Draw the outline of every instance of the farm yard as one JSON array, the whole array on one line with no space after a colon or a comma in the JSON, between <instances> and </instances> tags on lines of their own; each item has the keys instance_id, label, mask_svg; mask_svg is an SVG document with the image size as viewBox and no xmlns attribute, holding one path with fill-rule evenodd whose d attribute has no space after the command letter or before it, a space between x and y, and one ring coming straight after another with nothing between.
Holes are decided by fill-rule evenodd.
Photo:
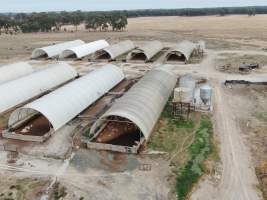
<instances>
[{"instance_id":1,"label":"farm yard","mask_svg":"<svg viewBox=\"0 0 267 200\"><path fill-rule=\"evenodd\" d=\"M67 32L29 33L14 35L0 35L0 64L4 66L21 61L30 65L34 73L27 74L10 82L24 78L38 73L37 80L49 73L55 74L56 80L46 91L27 98L21 103L16 103L0 116L0 128L2 135L0 142L0 177L2 183L0 187L0 199L115 199L130 199L134 200L153 199L176 199L209 200L240 199L249 200L266 199L267 194L266 177L267 164L266 149L266 112L267 54L264 50L267 46L266 23L267 15L258 15L251 17L243 15L188 17L149 17L129 18L127 30L118 32L98 32L85 30L84 25L79 25L76 33L74 26L66 26ZM89 51L90 42L99 41L96 51L101 58L107 58L102 54L113 50L114 46L124 41L125 50L117 56L98 60L96 55L84 55L78 59L79 49L68 47L73 54L67 58L30 58L34 49L74 40L82 40L78 44ZM239 65L258 63L259 67L242 74L239 70ZM209 87L211 97L204 104L201 92ZM35 115L24 119L24 112ZM185 52L192 46L188 60ZM167 62L168 55L175 61ZM3 97L13 93L10 89ZM33 89L38 85L31 84ZM201 41L205 42L204 48Z\"/></svg>"}]
</instances>

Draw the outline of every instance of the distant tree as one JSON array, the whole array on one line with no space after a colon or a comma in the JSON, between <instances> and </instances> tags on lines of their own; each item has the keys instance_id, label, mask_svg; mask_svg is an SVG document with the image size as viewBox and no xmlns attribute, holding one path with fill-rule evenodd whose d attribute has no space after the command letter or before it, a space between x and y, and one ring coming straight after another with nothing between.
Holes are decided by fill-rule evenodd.
<instances>
[{"instance_id":1,"label":"distant tree","mask_svg":"<svg viewBox=\"0 0 267 200\"><path fill-rule=\"evenodd\" d=\"M73 12L70 17L70 21L72 25L73 24L75 27L76 32L78 28L78 24L79 26L84 19L84 16L82 12L80 11L75 11L77 12Z\"/></svg>"},{"instance_id":2,"label":"distant tree","mask_svg":"<svg viewBox=\"0 0 267 200\"><path fill-rule=\"evenodd\" d=\"M102 12L104 11L84 12L81 11L69 12L64 11L60 12L53 12L31 13L26 14L24 13L13 14L15 13L0 14L0 35L4 32L8 34L16 33L20 31L25 32L39 32L60 31L63 25L74 25L77 32L78 27L81 23L85 23L85 27L90 31L106 31L110 30L117 31L124 31L128 24L128 18L146 16L197 16L218 15L223 16L231 14L239 14L253 16L257 14L267 14L267 6L256 6L254 7L238 7L216 8L200 8L178 9L150 9L125 11L110 11Z\"/></svg>"},{"instance_id":3,"label":"distant tree","mask_svg":"<svg viewBox=\"0 0 267 200\"><path fill-rule=\"evenodd\" d=\"M92 16L88 16L85 21L86 25L85 28L89 30L89 31L93 30L96 31L97 27L98 29L96 22L96 17Z\"/></svg>"},{"instance_id":4,"label":"distant tree","mask_svg":"<svg viewBox=\"0 0 267 200\"><path fill-rule=\"evenodd\" d=\"M110 26L111 26L113 31L121 31L125 29L128 23L127 16L115 15L113 15L110 19Z\"/></svg>"},{"instance_id":5,"label":"distant tree","mask_svg":"<svg viewBox=\"0 0 267 200\"><path fill-rule=\"evenodd\" d=\"M224 16L228 14L228 12L227 8L220 8L219 13L220 16Z\"/></svg>"},{"instance_id":6,"label":"distant tree","mask_svg":"<svg viewBox=\"0 0 267 200\"><path fill-rule=\"evenodd\" d=\"M249 17L250 16L255 16L256 15L256 11L255 8L251 7L249 7L247 11Z\"/></svg>"}]
</instances>

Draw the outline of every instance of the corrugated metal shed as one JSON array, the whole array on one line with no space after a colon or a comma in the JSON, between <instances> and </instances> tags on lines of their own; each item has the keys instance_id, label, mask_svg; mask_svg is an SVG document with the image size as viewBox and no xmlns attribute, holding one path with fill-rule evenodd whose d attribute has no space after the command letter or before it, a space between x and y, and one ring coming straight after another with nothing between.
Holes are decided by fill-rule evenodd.
<instances>
[{"instance_id":1,"label":"corrugated metal shed","mask_svg":"<svg viewBox=\"0 0 267 200\"><path fill-rule=\"evenodd\" d=\"M4 112L39 95L72 79L76 77L77 73L70 65L61 63L62 64L55 64L48 68L31 74L9 82L0 85L0 113Z\"/></svg>"},{"instance_id":2,"label":"corrugated metal shed","mask_svg":"<svg viewBox=\"0 0 267 200\"><path fill-rule=\"evenodd\" d=\"M52 125L54 130L57 130L63 126L72 119L89 106L124 79L124 75L121 69L113 65L109 64L86 75L76 80L33 102L28 104L25 106L14 111L11 115L9 121L9 127L31 114L38 112L47 118Z\"/></svg>"},{"instance_id":3,"label":"corrugated metal shed","mask_svg":"<svg viewBox=\"0 0 267 200\"><path fill-rule=\"evenodd\" d=\"M139 56L144 57L144 61L150 61L151 59L152 58L163 49L163 44L159 41L152 41L150 42L149 42L145 45L141 47L139 47L128 54L127 59L128 60L133 60L138 59Z\"/></svg>"},{"instance_id":4,"label":"corrugated metal shed","mask_svg":"<svg viewBox=\"0 0 267 200\"><path fill-rule=\"evenodd\" d=\"M90 131L92 134L96 134L99 128L106 119L112 116L116 116L128 119L136 125L137 125L146 139L148 139L153 129L163 110L165 105L175 86L177 81L177 77L172 71L168 71L163 67L164 71L159 68L154 69L149 72L137 83L122 97L118 99L108 111L103 115L100 118L92 127Z\"/></svg>"},{"instance_id":5,"label":"corrugated metal shed","mask_svg":"<svg viewBox=\"0 0 267 200\"><path fill-rule=\"evenodd\" d=\"M53 45L40 48L35 49L32 53L31 58L34 59L41 57L43 57L52 58L58 56L65 50L69 48L75 47L80 45L84 45L82 44L86 43L81 40L73 40L75 41L70 41Z\"/></svg>"},{"instance_id":6,"label":"corrugated metal shed","mask_svg":"<svg viewBox=\"0 0 267 200\"><path fill-rule=\"evenodd\" d=\"M109 46L98 52L97 53L97 58L101 59L103 57L108 59L113 60L118 57L134 49L135 47L134 43L132 41L128 40L126 40L113 45Z\"/></svg>"},{"instance_id":7,"label":"corrugated metal shed","mask_svg":"<svg viewBox=\"0 0 267 200\"><path fill-rule=\"evenodd\" d=\"M189 41L183 41L179 43L174 47L170 49L166 56L166 61L168 61L173 55L177 55L179 58L181 55L182 60L185 61L185 62L189 60L192 54L197 47L197 45Z\"/></svg>"},{"instance_id":8,"label":"corrugated metal shed","mask_svg":"<svg viewBox=\"0 0 267 200\"><path fill-rule=\"evenodd\" d=\"M28 74L32 73L34 71L32 67L32 66L25 62L19 62L15 63L7 65L0 67L0 84L2 84L2 83L16 79Z\"/></svg>"},{"instance_id":9,"label":"corrugated metal shed","mask_svg":"<svg viewBox=\"0 0 267 200\"><path fill-rule=\"evenodd\" d=\"M80 59L82 58L106 47L109 46L108 42L104 40L100 40L96 41L89 43L74 47L64 50L60 56L62 58L73 57L73 56L78 59Z\"/></svg>"}]
</instances>

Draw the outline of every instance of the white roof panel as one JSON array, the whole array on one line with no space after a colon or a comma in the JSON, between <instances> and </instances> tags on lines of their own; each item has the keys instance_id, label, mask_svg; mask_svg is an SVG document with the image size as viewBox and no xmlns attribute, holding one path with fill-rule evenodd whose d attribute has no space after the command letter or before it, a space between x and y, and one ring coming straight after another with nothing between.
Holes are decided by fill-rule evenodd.
<instances>
[{"instance_id":1,"label":"white roof panel","mask_svg":"<svg viewBox=\"0 0 267 200\"><path fill-rule=\"evenodd\" d=\"M104 40L99 40L89 43L85 44L70 48L68 48L62 52L63 53L59 56L62 58L66 58L69 57L73 55L78 59L80 59L82 58L106 47L109 46L108 42L107 42Z\"/></svg>"},{"instance_id":2,"label":"white roof panel","mask_svg":"<svg viewBox=\"0 0 267 200\"><path fill-rule=\"evenodd\" d=\"M109 54L109 55L111 59L114 59L121 55L122 55L134 49L135 47L134 43L132 41L128 40L124 41L123 41L113 45L107 47L102 50L106 52Z\"/></svg>"},{"instance_id":3,"label":"white roof panel","mask_svg":"<svg viewBox=\"0 0 267 200\"><path fill-rule=\"evenodd\" d=\"M187 62L189 60L192 54L197 47L197 44L195 44L189 41L185 40L179 43L167 53L166 58L172 54L176 54L174 53L179 52L184 55L184 56Z\"/></svg>"},{"instance_id":4,"label":"white roof panel","mask_svg":"<svg viewBox=\"0 0 267 200\"><path fill-rule=\"evenodd\" d=\"M1 85L0 86L0 113L4 112L16 106L29 100L66 82L76 77L77 73L70 65L61 63L62 64L55 64L46 69L32 73L32 74L22 77L13 81L10 81Z\"/></svg>"},{"instance_id":5,"label":"white roof panel","mask_svg":"<svg viewBox=\"0 0 267 200\"><path fill-rule=\"evenodd\" d=\"M60 128L97 100L124 79L124 75L121 69L113 65L109 64L103 67L92 72L76 80L33 102L28 104L25 106L14 111L11 115L9 121L9 126L11 126L17 122L21 120L31 113L38 112L45 116L50 122L55 130L57 130Z\"/></svg>"},{"instance_id":6,"label":"white roof panel","mask_svg":"<svg viewBox=\"0 0 267 200\"><path fill-rule=\"evenodd\" d=\"M127 55L127 60L128 60L132 59L135 54L143 53L146 57L146 61L148 61L152 58L164 48L163 44L159 41L154 40L156 41L151 41L146 43L145 45L141 46L136 49L135 49Z\"/></svg>"},{"instance_id":7,"label":"white roof panel","mask_svg":"<svg viewBox=\"0 0 267 200\"><path fill-rule=\"evenodd\" d=\"M32 53L31 58L34 59L41 57L43 57L43 56L48 58L52 58L58 56L65 50L69 48L74 47L81 45L85 44L83 43L86 43L81 40L73 40L75 41L70 41L57 44L40 48L35 49Z\"/></svg>"},{"instance_id":8,"label":"white roof panel","mask_svg":"<svg viewBox=\"0 0 267 200\"><path fill-rule=\"evenodd\" d=\"M0 84L4 83L5 82L13 80L23 76L31 73L34 71L32 67L32 66L25 62L19 62L15 63L7 65L0 67Z\"/></svg>"}]
</instances>

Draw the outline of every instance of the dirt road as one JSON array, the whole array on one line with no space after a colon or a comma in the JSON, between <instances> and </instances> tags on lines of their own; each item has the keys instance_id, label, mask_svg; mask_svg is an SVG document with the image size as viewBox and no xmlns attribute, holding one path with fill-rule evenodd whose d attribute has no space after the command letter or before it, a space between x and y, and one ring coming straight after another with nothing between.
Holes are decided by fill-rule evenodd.
<instances>
[{"instance_id":1,"label":"dirt road","mask_svg":"<svg viewBox=\"0 0 267 200\"><path fill-rule=\"evenodd\" d=\"M219 184L215 184L208 179L205 180L191 197L192 200L256 200L262 199L261 192L257 189L258 181L256 177L250 154L249 149L245 144L244 138L242 138L242 133L234 109L235 102L232 99L225 91L223 82L226 78L225 74L216 71L214 64L215 52L210 52L209 56L203 61L202 66L206 68L206 70L201 71L207 74L205 75L210 78L214 89L214 114L213 112L215 133L218 134L220 141L220 154L222 162L222 172ZM240 75L229 75L233 79L238 78ZM251 74L248 78L252 78L256 75ZM252 54L257 52L245 52Z\"/></svg>"}]
</instances>

